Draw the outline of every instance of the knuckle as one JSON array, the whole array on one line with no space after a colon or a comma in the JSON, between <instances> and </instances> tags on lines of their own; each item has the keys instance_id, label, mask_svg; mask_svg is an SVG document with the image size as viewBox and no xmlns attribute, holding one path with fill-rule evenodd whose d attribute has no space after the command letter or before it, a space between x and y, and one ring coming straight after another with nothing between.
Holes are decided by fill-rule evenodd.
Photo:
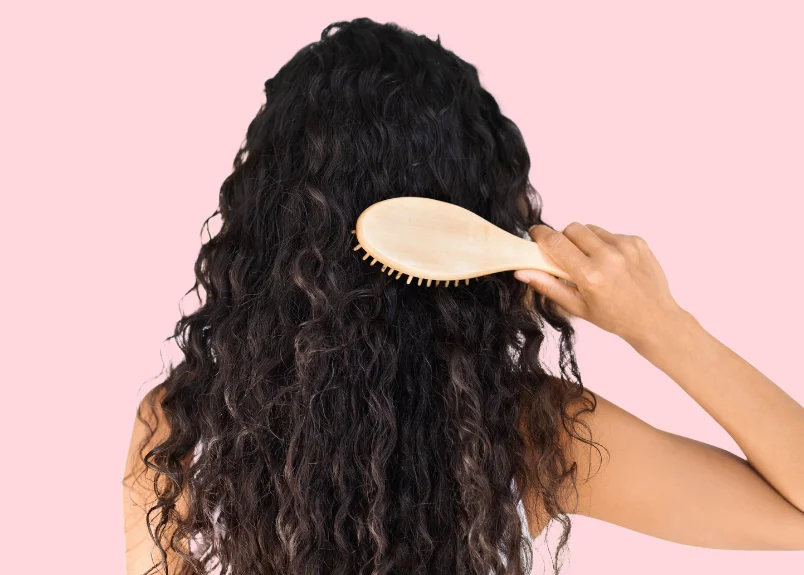
<instances>
[{"instance_id":1,"label":"knuckle","mask_svg":"<svg viewBox=\"0 0 804 575\"><path fill-rule=\"evenodd\" d=\"M625 254L620 249L614 248L609 251L609 259L616 264L622 264L626 263L627 258Z\"/></svg>"},{"instance_id":2,"label":"knuckle","mask_svg":"<svg viewBox=\"0 0 804 575\"><path fill-rule=\"evenodd\" d=\"M559 232L553 231L546 234L544 238L545 244L551 247L556 247L561 243L563 234Z\"/></svg>"},{"instance_id":3,"label":"knuckle","mask_svg":"<svg viewBox=\"0 0 804 575\"><path fill-rule=\"evenodd\" d=\"M606 283L606 275L601 269L593 268L585 272L584 277L588 285L595 286L600 286Z\"/></svg>"},{"instance_id":4,"label":"knuckle","mask_svg":"<svg viewBox=\"0 0 804 575\"><path fill-rule=\"evenodd\" d=\"M638 236L632 236L631 239L632 243L638 248L643 249L647 247L647 242L642 237Z\"/></svg>"}]
</instances>

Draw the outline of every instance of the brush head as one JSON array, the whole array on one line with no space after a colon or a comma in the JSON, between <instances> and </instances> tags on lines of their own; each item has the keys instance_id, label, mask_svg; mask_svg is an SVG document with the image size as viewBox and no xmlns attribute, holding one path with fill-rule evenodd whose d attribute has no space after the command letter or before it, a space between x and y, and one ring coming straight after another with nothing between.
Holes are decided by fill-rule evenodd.
<instances>
[{"instance_id":1,"label":"brush head","mask_svg":"<svg viewBox=\"0 0 804 575\"><path fill-rule=\"evenodd\" d=\"M382 264L381 271L401 277L407 274L407 284L417 278L417 286L426 281L426 286L464 282L468 284L470 279L505 270L534 268L552 272L560 270L532 241L510 234L474 213L457 205L424 197L397 197L375 203L363 211L358 218L354 232L359 242L353 250L365 249L364 260L371 258L371 265Z\"/></svg>"}]
</instances>

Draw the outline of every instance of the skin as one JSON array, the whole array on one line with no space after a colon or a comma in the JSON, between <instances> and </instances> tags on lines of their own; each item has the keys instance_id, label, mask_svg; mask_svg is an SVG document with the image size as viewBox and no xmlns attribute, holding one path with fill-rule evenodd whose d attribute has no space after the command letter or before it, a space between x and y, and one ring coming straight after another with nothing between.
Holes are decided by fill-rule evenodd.
<instances>
[{"instance_id":1,"label":"skin","mask_svg":"<svg viewBox=\"0 0 804 575\"><path fill-rule=\"evenodd\" d=\"M596 396L596 411L580 416L591 428L593 439L604 446L602 463L593 447L566 436L564 441L570 455L578 464L578 498L567 492L564 509L672 542L706 548L744 550L804 550L804 449L799 438L804 438L804 409L770 380L710 334L672 298L664 272L644 240L638 237L611 233L598 226L572 223L561 233L541 225L530 229L531 238L574 278L571 286L539 270L519 270L515 275L570 313L622 338L681 387L735 439L747 460L711 445L657 429L586 387L586 394ZM155 563L144 514L152 495L152 472L144 474L137 450L146 435L146 425L135 419L126 467L124 498L127 575L140 575ZM531 536L538 537L550 521L536 496L525 494L525 507ZM178 556L168 554L171 572L178 566ZM161 442L164 425L149 447ZM179 499L177 512L184 513L185 502Z\"/></svg>"},{"instance_id":2,"label":"skin","mask_svg":"<svg viewBox=\"0 0 804 575\"><path fill-rule=\"evenodd\" d=\"M146 470L139 454L139 447L147 437L148 426L154 427L157 422L156 417L160 418L156 433L146 447L145 452L165 440L167 433L167 425L161 413L152 416L147 410L143 413L149 426L135 418L127 458L123 483L124 526L126 551L126 575L142 575L161 559L149 533L146 518L146 510L154 505L155 497L153 490L153 471ZM169 572L174 573L178 570L181 560L178 555L169 551L167 557ZM187 508L185 496L177 500L176 511L185 516ZM164 393L157 389L150 392L156 394L158 405ZM189 465L189 457L182 465ZM153 573L165 573L161 569ZM188 548L182 548L183 552L188 552ZM163 542L168 541L163 536Z\"/></svg>"},{"instance_id":3,"label":"skin","mask_svg":"<svg viewBox=\"0 0 804 575\"><path fill-rule=\"evenodd\" d=\"M611 233L600 227L572 222L562 233L543 225L531 227L530 236L574 278L571 286L540 270L519 270L515 276L558 304L564 310L624 339L642 356L664 372L726 430L746 455L746 459L711 445L657 429L594 392L597 399L596 411L581 416L591 427L593 438L604 446L602 464L591 446L571 439L566 440L579 469L578 498L566 496L566 507L578 513L669 541L706 548L744 550L804 550L804 408L769 379L709 333L672 298L664 272L645 241L641 237ZM544 511L533 497L525 497L531 535L538 536L548 523Z\"/></svg>"}]
</instances>

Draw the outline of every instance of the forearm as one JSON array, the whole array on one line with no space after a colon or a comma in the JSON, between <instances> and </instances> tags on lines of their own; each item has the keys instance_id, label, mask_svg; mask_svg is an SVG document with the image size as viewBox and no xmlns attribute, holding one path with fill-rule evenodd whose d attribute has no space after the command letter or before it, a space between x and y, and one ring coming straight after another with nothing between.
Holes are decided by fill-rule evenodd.
<instances>
[{"instance_id":1,"label":"forearm","mask_svg":"<svg viewBox=\"0 0 804 575\"><path fill-rule=\"evenodd\" d=\"M705 330L690 313L682 311L665 322L644 341L629 343L645 358L668 375L726 430L742 450L750 464L788 501L804 512L804 408L768 378Z\"/></svg>"}]
</instances>

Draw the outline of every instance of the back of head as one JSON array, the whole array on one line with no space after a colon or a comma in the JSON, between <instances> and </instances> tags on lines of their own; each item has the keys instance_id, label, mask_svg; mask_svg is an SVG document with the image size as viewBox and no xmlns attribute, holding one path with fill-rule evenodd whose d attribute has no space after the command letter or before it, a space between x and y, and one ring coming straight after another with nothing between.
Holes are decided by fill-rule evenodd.
<instances>
[{"instance_id":1,"label":"back of head","mask_svg":"<svg viewBox=\"0 0 804 575\"><path fill-rule=\"evenodd\" d=\"M527 181L531 162L519 131L479 82L476 69L436 42L393 25L360 19L327 26L319 41L304 47L265 84L266 102L248 128L247 137L220 192L221 229L202 246L195 268L202 306L178 321L175 336L185 356L160 386L159 406L170 424L168 437L145 456L153 470L174 481L158 494L152 516L180 552L179 540L194 539L182 573L207 573L218 564L222 573L406 573L529 573L531 551L517 507L525 488L539 494L551 514L560 515L556 491L568 468L559 440L559 428L573 417L562 409L569 397L581 394L581 383L557 385L538 362L545 319L561 332L561 365L578 377L572 350L572 327L508 271L450 288L411 285L379 272L352 250L354 224L360 212L375 202L398 196L424 196L461 205L517 236L541 220L539 196ZM183 484L189 506L184 516L172 512ZM538 454L540 477L527 454Z\"/></svg>"}]
</instances>

